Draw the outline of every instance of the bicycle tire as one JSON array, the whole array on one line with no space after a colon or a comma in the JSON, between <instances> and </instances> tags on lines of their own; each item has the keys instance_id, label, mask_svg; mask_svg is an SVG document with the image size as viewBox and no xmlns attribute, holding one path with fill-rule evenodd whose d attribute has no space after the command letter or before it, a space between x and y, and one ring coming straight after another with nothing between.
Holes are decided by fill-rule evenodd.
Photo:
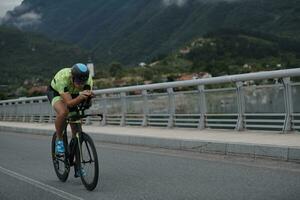
<instances>
[{"instance_id":1,"label":"bicycle tire","mask_svg":"<svg viewBox=\"0 0 300 200\"><path fill-rule=\"evenodd\" d=\"M81 180L87 190L91 191L95 189L98 183L99 175L99 165L97 152L93 141L91 137L85 133L82 132L81 137L81 144L82 154L83 160L79 163L79 167L84 169L86 173L86 175L85 176L81 176ZM93 169L91 170L86 168L88 164L92 165ZM93 174L91 179L90 181L88 177L89 173Z\"/></svg>"},{"instance_id":2,"label":"bicycle tire","mask_svg":"<svg viewBox=\"0 0 300 200\"><path fill-rule=\"evenodd\" d=\"M70 169L70 167L68 165L66 158L66 153L64 157L62 158L58 158L55 152L56 134L57 133L54 133L52 139L51 149L52 159L53 164L55 172L60 181L65 182L68 178L69 173ZM65 141L64 142L65 144ZM65 148L66 150L66 147Z\"/></svg>"}]
</instances>

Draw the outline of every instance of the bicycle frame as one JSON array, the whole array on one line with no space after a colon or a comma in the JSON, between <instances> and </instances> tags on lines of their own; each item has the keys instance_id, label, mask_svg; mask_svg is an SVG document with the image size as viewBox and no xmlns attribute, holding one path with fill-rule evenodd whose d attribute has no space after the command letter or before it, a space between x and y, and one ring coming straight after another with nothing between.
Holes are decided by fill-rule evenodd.
<instances>
[{"instance_id":1,"label":"bicycle frame","mask_svg":"<svg viewBox=\"0 0 300 200\"><path fill-rule=\"evenodd\" d=\"M63 131L63 138L65 146L66 151L65 155L66 157L65 161L67 162L68 170L70 170L70 167L73 166L72 164L76 165L76 163L77 162L83 162L82 149L81 145L77 145L80 144L82 131L82 118L88 117L91 116L97 116L101 118L102 121L103 115L101 114L91 114L85 115L83 110L81 110L81 113L80 113L73 118L72 117L68 117L65 123ZM75 128L76 131L75 136L75 138L72 132L72 138L70 141L70 143L72 139L76 138L76 141L72 148L69 149L70 145L68 141L67 130L67 128L70 123L70 125L72 124L76 125ZM77 160L75 153L76 153L76 148L79 148L79 159L81 160L77 161ZM73 163L74 155L76 160L76 162L75 163Z\"/></svg>"},{"instance_id":2,"label":"bicycle frame","mask_svg":"<svg viewBox=\"0 0 300 200\"><path fill-rule=\"evenodd\" d=\"M71 112L65 122L63 126L63 141L65 149L65 155L59 155L55 153L55 146L57 139L56 133L53 134L51 148L52 156L54 167L56 174L61 181L64 182L67 180L71 167L74 165L75 177L80 177L82 182L86 188L88 190L92 191L96 187L98 182L99 168L98 158L96 149L93 141L91 137L82 131L83 118L91 116L96 116L100 117L100 122L103 118L103 114L99 114L85 115L84 112L85 108L81 107L75 112ZM88 165L90 164L94 167L92 171L92 179L85 179L86 174L82 176L81 171L85 169L83 167ZM67 128L69 124L72 125L72 139L68 142ZM80 171L79 176L78 173L79 169Z\"/></svg>"}]
</instances>

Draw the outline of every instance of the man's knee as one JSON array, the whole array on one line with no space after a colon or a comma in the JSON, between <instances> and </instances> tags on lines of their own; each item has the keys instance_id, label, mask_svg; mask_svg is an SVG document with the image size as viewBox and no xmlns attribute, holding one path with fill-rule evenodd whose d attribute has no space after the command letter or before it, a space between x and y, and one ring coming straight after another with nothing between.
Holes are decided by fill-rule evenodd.
<instances>
[{"instance_id":1,"label":"man's knee","mask_svg":"<svg viewBox=\"0 0 300 200\"><path fill-rule=\"evenodd\" d=\"M67 107L62 101L59 101L55 103L54 108L56 112L57 116L58 117L63 118L61 117L65 118L67 117L69 113L69 109Z\"/></svg>"},{"instance_id":2,"label":"man's knee","mask_svg":"<svg viewBox=\"0 0 300 200\"><path fill-rule=\"evenodd\" d=\"M57 114L57 116L65 118L68 116L69 112L69 110L67 109L63 109L59 110L59 112Z\"/></svg>"}]
</instances>

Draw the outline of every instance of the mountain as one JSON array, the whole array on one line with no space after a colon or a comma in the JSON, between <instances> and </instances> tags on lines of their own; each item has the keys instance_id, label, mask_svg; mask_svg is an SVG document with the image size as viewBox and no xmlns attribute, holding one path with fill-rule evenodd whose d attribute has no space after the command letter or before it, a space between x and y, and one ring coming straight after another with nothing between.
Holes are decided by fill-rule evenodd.
<instances>
[{"instance_id":1,"label":"mountain","mask_svg":"<svg viewBox=\"0 0 300 200\"><path fill-rule=\"evenodd\" d=\"M177 49L193 39L221 28L229 28L250 31L256 31L268 33L273 35L299 39L300 35L300 0L175 0L104 0L35 0L24 0L21 6L12 11L8 12L2 22L7 25L13 25L25 30L34 31L45 34L52 38L75 43L90 50L97 62L108 63L115 60L126 64L130 64L149 60Z\"/></svg>"},{"instance_id":2,"label":"mountain","mask_svg":"<svg viewBox=\"0 0 300 200\"><path fill-rule=\"evenodd\" d=\"M229 29L224 29L206 34L204 37L196 39L182 49L181 50L180 57L193 63L190 71L203 71L211 73L213 76L217 76L229 74L235 74L266 70L275 70L280 69L295 68L300 66L300 40L277 36L254 31L233 30Z\"/></svg>"},{"instance_id":3,"label":"mountain","mask_svg":"<svg viewBox=\"0 0 300 200\"><path fill-rule=\"evenodd\" d=\"M103 79L96 82L96 86L100 88L105 88L110 83L109 87L114 87L128 85L142 84L145 82L159 82L181 80L183 76L189 75L196 76L200 75L200 77L208 73L214 77L225 75L229 75L261 71L266 71L293 68L300 67L300 41L284 37L272 35L254 31L247 31L232 29L223 29L206 34L202 37L196 38L187 43L176 51L160 59L154 60L150 63L141 65L133 68L125 68L116 70L116 75L110 74L120 79L114 83L111 78Z\"/></svg>"},{"instance_id":4,"label":"mountain","mask_svg":"<svg viewBox=\"0 0 300 200\"><path fill-rule=\"evenodd\" d=\"M20 86L26 80L33 81L31 80L41 79L44 84L50 81L52 75L62 67L68 67L77 62L83 62L88 60L88 52L77 46L49 39L43 36L37 34L25 32L16 29L0 26L0 67L2 78L0 81L0 85L7 85L12 86L16 84Z\"/></svg>"}]
</instances>

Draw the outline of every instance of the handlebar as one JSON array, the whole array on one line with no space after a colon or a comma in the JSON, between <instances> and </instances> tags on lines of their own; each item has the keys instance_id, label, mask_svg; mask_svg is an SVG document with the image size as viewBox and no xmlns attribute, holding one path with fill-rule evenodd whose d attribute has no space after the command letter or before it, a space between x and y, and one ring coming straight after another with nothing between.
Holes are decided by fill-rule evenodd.
<instances>
[{"instance_id":1,"label":"handlebar","mask_svg":"<svg viewBox=\"0 0 300 200\"><path fill-rule=\"evenodd\" d=\"M92 97L88 97L88 99L84 101L77 105L77 106L79 110L83 110L83 111L90 108L92 104L91 101Z\"/></svg>"},{"instance_id":2,"label":"handlebar","mask_svg":"<svg viewBox=\"0 0 300 200\"><path fill-rule=\"evenodd\" d=\"M66 118L69 120L73 121L82 119L88 117L100 117L100 120L98 121L102 121L103 119L103 114L85 114L85 110L89 109L91 106L91 97L90 97L85 101L81 102L81 103L74 107L70 108L69 109L70 112L68 117Z\"/></svg>"}]
</instances>

